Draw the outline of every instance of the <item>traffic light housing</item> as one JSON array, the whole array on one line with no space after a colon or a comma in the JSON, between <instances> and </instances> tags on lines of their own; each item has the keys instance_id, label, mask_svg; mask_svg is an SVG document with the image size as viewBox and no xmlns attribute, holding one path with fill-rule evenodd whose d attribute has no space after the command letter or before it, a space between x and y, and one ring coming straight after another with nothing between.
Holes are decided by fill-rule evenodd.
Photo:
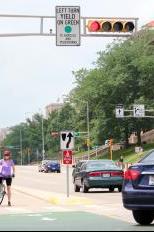
<instances>
[{"instance_id":1,"label":"traffic light housing","mask_svg":"<svg viewBox=\"0 0 154 232\"><path fill-rule=\"evenodd\" d=\"M109 143L108 143L110 147L113 145L113 139L109 139Z\"/></svg>"},{"instance_id":2,"label":"traffic light housing","mask_svg":"<svg viewBox=\"0 0 154 232\"><path fill-rule=\"evenodd\" d=\"M121 19L110 19L112 20L104 19L89 19L87 23L88 32L97 32L114 33L133 33L133 32L135 28L135 22L133 20Z\"/></svg>"}]
</instances>

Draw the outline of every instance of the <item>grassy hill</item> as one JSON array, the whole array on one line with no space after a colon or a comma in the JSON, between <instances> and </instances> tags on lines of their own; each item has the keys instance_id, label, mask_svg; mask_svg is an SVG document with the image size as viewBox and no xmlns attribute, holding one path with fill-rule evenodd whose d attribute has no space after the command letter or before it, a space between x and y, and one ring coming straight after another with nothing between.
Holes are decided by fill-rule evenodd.
<instances>
[{"instance_id":1,"label":"grassy hill","mask_svg":"<svg viewBox=\"0 0 154 232\"><path fill-rule=\"evenodd\" d=\"M154 149L154 144L147 144L143 145L143 152L139 153L135 153L135 147L133 146L127 149L125 149L117 151L113 151L113 160L118 161L121 155L124 157L124 162L128 162L132 163L136 162L141 159L141 158L145 156L146 153L153 149ZM110 157L109 154L109 153L106 154L99 158L101 159L102 157L103 159L106 158L108 159Z\"/></svg>"}]
</instances>

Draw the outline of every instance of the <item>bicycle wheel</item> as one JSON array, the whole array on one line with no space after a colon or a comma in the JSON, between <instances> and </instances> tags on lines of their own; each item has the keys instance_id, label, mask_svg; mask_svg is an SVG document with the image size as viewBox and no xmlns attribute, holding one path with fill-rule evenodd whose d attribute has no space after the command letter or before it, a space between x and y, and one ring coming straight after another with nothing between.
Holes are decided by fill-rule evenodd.
<instances>
[{"instance_id":1,"label":"bicycle wheel","mask_svg":"<svg viewBox=\"0 0 154 232\"><path fill-rule=\"evenodd\" d=\"M5 191L5 185L1 184L0 185L0 206L2 203L6 192Z\"/></svg>"}]
</instances>

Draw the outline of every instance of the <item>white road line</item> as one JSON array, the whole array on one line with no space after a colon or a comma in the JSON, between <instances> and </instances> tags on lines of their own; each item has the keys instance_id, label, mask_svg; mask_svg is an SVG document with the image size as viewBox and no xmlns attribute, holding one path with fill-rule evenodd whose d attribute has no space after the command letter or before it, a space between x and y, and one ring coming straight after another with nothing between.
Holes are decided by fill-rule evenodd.
<instances>
[{"instance_id":1,"label":"white road line","mask_svg":"<svg viewBox=\"0 0 154 232\"><path fill-rule=\"evenodd\" d=\"M56 221L58 219L52 218L44 217L40 220L45 221Z\"/></svg>"},{"instance_id":2,"label":"white road line","mask_svg":"<svg viewBox=\"0 0 154 232\"><path fill-rule=\"evenodd\" d=\"M32 211L24 208L14 207L9 207L11 208L6 208L6 210L12 213L32 213Z\"/></svg>"}]
</instances>

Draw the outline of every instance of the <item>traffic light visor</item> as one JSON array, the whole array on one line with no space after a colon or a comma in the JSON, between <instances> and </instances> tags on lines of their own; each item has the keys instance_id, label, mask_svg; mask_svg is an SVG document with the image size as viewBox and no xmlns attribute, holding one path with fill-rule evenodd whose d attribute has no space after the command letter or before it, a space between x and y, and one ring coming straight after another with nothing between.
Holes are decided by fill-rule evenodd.
<instances>
[{"instance_id":1,"label":"traffic light visor","mask_svg":"<svg viewBox=\"0 0 154 232\"><path fill-rule=\"evenodd\" d=\"M123 23L119 21L117 23L116 21L113 25L113 31L116 32L122 32L123 30Z\"/></svg>"},{"instance_id":2,"label":"traffic light visor","mask_svg":"<svg viewBox=\"0 0 154 232\"><path fill-rule=\"evenodd\" d=\"M124 28L126 32L132 32L134 30L135 26L133 22L128 22L125 24L125 28Z\"/></svg>"},{"instance_id":3,"label":"traffic light visor","mask_svg":"<svg viewBox=\"0 0 154 232\"><path fill-rule=\"evenodd\" d=\"M103 23L102 24L102 30L105 32L110 32L112 30L112 26L111 22L107 21Z\"/></svg>"}]
</instances>

